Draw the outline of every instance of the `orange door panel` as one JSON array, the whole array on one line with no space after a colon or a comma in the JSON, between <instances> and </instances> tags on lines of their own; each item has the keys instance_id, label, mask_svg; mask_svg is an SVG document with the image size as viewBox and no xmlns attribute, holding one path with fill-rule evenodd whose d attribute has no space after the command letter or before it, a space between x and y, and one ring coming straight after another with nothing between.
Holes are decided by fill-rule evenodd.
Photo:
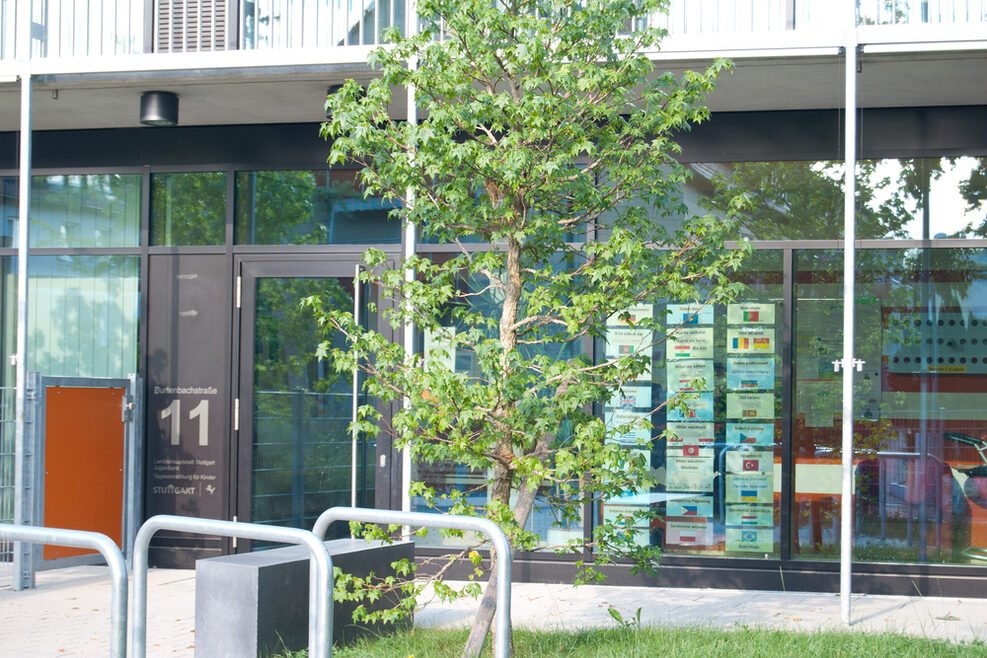
<instances>
[{"instance_id":1,"label":"orange door panel","mask_svg":"<svg viewBox=\"0 0 987 658\"><path fill-rule=\"evenodd\" d=\"M124 478L124 425L122 419L122 401L126 390L119 388L48 387L46 392L45 441L44 526L101 532L121 545ZM90 550L59 546L45 546L43 555L45 560L94 553Z\"/></svg>"}]
</instances>

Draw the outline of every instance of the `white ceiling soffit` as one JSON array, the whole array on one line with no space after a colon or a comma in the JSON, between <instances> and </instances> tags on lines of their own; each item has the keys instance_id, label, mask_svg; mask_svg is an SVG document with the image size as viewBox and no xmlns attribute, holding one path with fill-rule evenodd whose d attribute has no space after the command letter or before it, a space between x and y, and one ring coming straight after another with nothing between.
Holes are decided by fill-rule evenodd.
<instances>
[{"instance_id":1,"label":"white ceiling soffit","mask_svg":"<svg viewBox=\"0 0 987 658\"><path fill-rule=\"evenodd\" d=\"M83 60L75 60L72 73L64 72L70 64L37 59L39 74L34 83L32 122L35 130L54 130L137 127L140 93L151 89L175 92L180 98L179 126L204 125L316 122L324 118L323 105L327 88L350 77L365 82L372 74L361 59L355 62L352 51L345 58L329 49L316 53L299 51L192 53L138 55L116 64L85 62L86 72L78 72ZM723 75L708 102L713 112L842 108L844 64L838 50L819 39L806 41L802 46L759 52L748 50L734 60L734 70ZM951 42L958 49L902 52L880 51L878 45L864 45L858 86L861 107L896 107L950 105L987 105L987 49L959 49L960 42ZM664 52L656 55L657 70L677 73L706 66L713 58L712 51ZM11 75L0 79L0 131L17 131L20 86ZM397 118L406 116L406 95L396 92L391 112ZM8 74L11 62L5 62L0 75Z\"/></svg>"}]
</instances>

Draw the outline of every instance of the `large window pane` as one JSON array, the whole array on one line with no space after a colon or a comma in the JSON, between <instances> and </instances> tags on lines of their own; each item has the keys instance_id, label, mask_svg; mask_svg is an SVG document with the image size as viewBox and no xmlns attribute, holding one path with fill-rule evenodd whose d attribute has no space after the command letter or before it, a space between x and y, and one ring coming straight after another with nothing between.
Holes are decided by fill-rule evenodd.
<instances>
[{"instance_id":1,"label":"large window pane","mask_svg":"<svg viewBox=\"0 0 987 658\"><path fill-rule=\"evenodd\" d=\"M44 375L122 378L137 371L139 257L135 256L35 256L30 258L28 349L28 369L39 371Z\"/></svg>"},{"instance_id":2,"label":"large window pane","mask_svg":"<svg viewBox=\"0 0 987 658\"><path fill-rule=\"evenodd\" d=\"M226 174L222 172L196 172L190 173L154 174L151 178L151 205L150 228L152 245L163 246L220 245L225 244L226 210Z\"/></svg>"},{"instance_id":3,"label":"large window pane","mask_svg":"<svg viewBox=\"0 0 987 658\"><path fill-rule=\"evenodd\" d=\"M0 257L0 355L16 354L17 293L17 257ZM15 387L15 368L9 359L4 359L0 367L0 386L7 387Z\"/></svg>"},{"instance_id":4,"label":"large window pane","mask_svg":"<svg viewBox=\"0 0 987 658\"><path fill-rule=\"evenodd\" d=\"M238 244L276 245L281 244L356 244L379 243L398 244L401 240L401 223L388 215L397 205L377 197L366 197L359 188L355 171L302 170L298 171L265 171L241 172L237 174L237 191L235 239Z\"/></svg>"},{"instance_id":5,"label":"large window pane","mask_svg":"<svg viewBox=\"0 0 987 658\"><path fill-rule=\"evenodd\" d=\"M420 496L412 500L414 511L433 512L437 510L447 513L454 503L451 499L438 497L456 492L478 509L484 509L488 499L488 479L492 477L492 472L472 469L467 465L437 460L414 464L413 479L434 488L437 495L435 507L430 507ZM551 499L563 495L559 486L548 483L540 488L525 529L537 533L545 546L558 546L583 537L583 519L561 519L550 503ZM423 332L421 348L426 358L434 358L437 349L447 354L446 365L460 373L465 373L478 380L490 374L482 371L479 359L474 351L455 344L449 337L467 332L474 327L458 319L450 312L440 332ZM472 309L489 318L498 316L502 302L497 291L491 291L485 278L478 275L474 278L460 280L460 286L474 296L468 298ZM519 348L525 359L544 354L558 361L576 357L581 351L581 340L533 345L524 345ZM434 532L415 540L423 545L446 545L459 546L467 544L470 540L443 537L441 533ZM557 440L563 443L572 433L564 422L558 429ZM496 328L486 327L488 337L496 340ZM449 257L442 254L431 254L433 261Z\"/></svg>"},{"instance_id":6,"label":"large window pane","mask_svg":"<svg viewBox=\"0 0 987 658\"><path fill-rule=\"evenodd\" d=\"M861 163L862 170L869 178L873 191L867 207L873 212L879 207L900 221L896 231L888 230L885 235L862 235L858 237L902 237L915 239L987 237L987 157L944 157L943 158L889 159Z\"/></svg>"},{"instance_id":7,"label":"large window pane","mask_svg":"<svg viewBox=\"0 0 987 658\"><path fill-rule=\"evenodd\" d=\"M856 186L858 212L856 229L857 239L910 239L987 237L987 204L987 158L964 157L945 158L864 160L858 163ZM736 194L745 193L752 204L739 217L739 236L757 240L840 239L843 233L843 199L844 167L841 161L774 161L770 162L699 163L689 165L694 178L686 185L684 199L691 206L725 214Z\"/></svg>"},{"instance_id":8,"label":"large window pane","mask_svg":"<svg viewBox=\"0 0 987 658\"><path fill-rule=\"evenodd\" d=\"M141 179L140 175L100 174L96 175L72 175L34 176L31 182L31 212L30 245L37 248L55 248L134 247L139 246L141 197ZM0 247L13 247L17 245L17 229L19 196L18 179L14 177L0 178Z\"/></svg>"},{"instance_id":9,"label":"large window pane","mask_svg":"<svg viewBox=\"0 0 987 658\"><path fill-rule=\"evenodd\" d=\"M841 237L843 221L843 163L836 161L804 161L774 162L700 163L689 165L694 175L687 187L688 196L699 208L725 214L737 194L746 194L751 204L738 216L739 235L756 240L834 239Z\"/></svg>"},{"instance_id":10,"label":"large window pane","mask_svg":"<svg viewBox=\"0 0 987 658\"><path fill-rule=\"evenodd\" d=\"M987 338L987 250L930 250L858 251L855 326L855 358L864 364L855 376L854 405L855 560L980 563L987 558L987 374L982 348ZM838 557L841 460L841 374L834 371L832 361L842 358L842 253L837 250L799 253L796 262L796 390L793 434L796 459L795 481L797 520L795 552L802 557Z\"/></svg>"},{"instance_id":11,"label":"large window pane","mask_svg":"<svg viewBox=\"0 0 987 658\"><path fill-rule=\"evenodd\" d=\"M130 247L139 245L141 192L141 177L137 175L69 175L65 176L33 176L31 183L31 222L30 243L32 247Z\"/></svg>"},{"instance_id":12,"label":"large window pane","mask_svg":"<svg viewBox=\"0 0 987 658\"><path fill-rule=\"evenodd\" d=\"M0 247L14 247L17 232L18 204L19 195L18 190L18 179L11 177L0 178Z\"/></svg>"},{"instance_id":13,"label":"large window pane","mask_svg":"<svg viewBox=\"0 0 987 658\"><path fill-rule=\"evenodd\" d=\"M315 348L324 337L340 348L346 342L340 333L324 334L308 310L299 306L298 299L314 295L320 296L328 309L353 310L353 279L266 277L257 279L253 363L253 473L251 502L253 522L309 528L321 512L336 505L350 505L352 436L348 430L353 400L352 379L335 375L327 362L316 357ZM359 504L366 506L373 498L372 471L374 440L363 440L358 448ZM366 289L360 294L366 299Z\"/></svg>"},{"instance_id":14,"label":"large window pane","mask_svg":"<svg viewBox=\"0 0 987 658\"><path fill-rule=\"evenodd\" d=\"M756 251L736 278L747 285L747 291L734 303L712 306L658 302L641 305L632 312L664 318L672 337L656 345L652 352L653 367L637 381L626 384L604 413L607 422L618 426L664 402L671 403L652 415L653 429L648 457L662 484L654 491L628 492L620 498L604 502L600 511L605 519L625 518L644 505L656 506L663 517L650 528L639 528L637 538L644 543L663 545L665 553L762 557L777 556L780 548L780 526L782 387L781 345L783 321L783 291L781 251ZM613 356L653 341L650 332L626 327L615 320L608 328L606 344L600 347ZM649 435L639 430L617 439L637 451Z\"/></svg>"}]
</instances>

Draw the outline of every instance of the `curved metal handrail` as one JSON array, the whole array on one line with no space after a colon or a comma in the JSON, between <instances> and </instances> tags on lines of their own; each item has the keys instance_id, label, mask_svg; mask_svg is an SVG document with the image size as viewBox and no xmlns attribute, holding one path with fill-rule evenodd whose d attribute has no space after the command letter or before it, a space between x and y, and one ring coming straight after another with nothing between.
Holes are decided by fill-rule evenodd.
<instances>
[{"instance_id":1,"label":"curved metal handrail","mask_svg":"<svg viewBox=\"0 0 987 658\"><path fill-rule=\"evenodd\" d=\"M332 523L336 521L352 521L368 523L395 524L471 531L483 533L491 540L497 555L497 586L496 603L497 615L495 627L495 654L497 658L506 658L510 655L511 639L511 623L510 602L512 561L510 546L505 534L493 521L485 518L463 516L348 507L335 507L327 510L319 516L312 530L313 534L321 540Z\"/></svg>"},{"instance_id":2,"label":"curved metal handrail","mask_svg":"<svg viewBox=\"0 0 987 658\"><path fill-rule=\"evenodd\" d=\"M128 582L126 564L121 551L114 541L102 533L65 529L4 524L0 524L0 539L92 549L99 551L106 561L111 573L111 631L110 654L113 658L126 656Z\"/></svg>"},{"instance_id":3,"label":"curved metal handrail","mask_svg":"<svg viewBox=\"0 0 987 658\"><path fill-rule=\"evenodd\" d=\"M165 515L158 515L147 520L138 531L134 547L134 596L132 622L133 654L136 658L144 658L146 650L146 634L148 550L151 537L159 530L165 530L303 545L307 547L313 559L310 564L309 589L309 656L319 658L332 656L332 605L333 572L332 561L325 544L312 533L305 530L240 522Z\"/></svg>"}]
</instances>

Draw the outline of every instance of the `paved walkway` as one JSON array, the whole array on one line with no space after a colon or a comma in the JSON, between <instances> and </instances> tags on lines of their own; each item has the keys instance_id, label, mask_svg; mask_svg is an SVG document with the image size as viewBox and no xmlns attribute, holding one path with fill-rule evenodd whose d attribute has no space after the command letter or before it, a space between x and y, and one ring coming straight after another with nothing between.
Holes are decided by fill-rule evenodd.
<instances>
[{"instance_id":1,"label":"paved walkway","mask_svg":"<svg viewBox=\"0 0 987 658\"><path fill-rule=\"evenodd\" d=\"M804 631L839 628L839 597L832 594L724 590L555 585L518 583L512 588L512 616L516 627L558 628L567 629L615 625L607 610L612 605L628 620L641 608L641 621L648 624L695 625L728 628L744 625ZM38 588L19 592L0 589L0 656L102 656L108 654L110 589L106 567L75 567L38 573ZM855 595L853 599L853 630L898 632L959 642L987 641L987 599L973 599ZM194 652L194 571L150 570L148 604L148 656L192 656ZM475 602L458 602L454 604L429 605L415 617L417 626L468 625Z\"/></svg>"}]
</instances>

